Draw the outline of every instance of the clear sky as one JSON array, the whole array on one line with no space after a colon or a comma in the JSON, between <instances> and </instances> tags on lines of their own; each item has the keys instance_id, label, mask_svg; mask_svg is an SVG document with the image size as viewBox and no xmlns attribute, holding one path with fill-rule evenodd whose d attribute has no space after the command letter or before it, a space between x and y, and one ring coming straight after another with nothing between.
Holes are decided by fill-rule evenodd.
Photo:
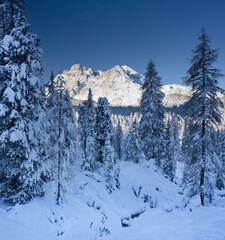
<instances>
[{"instance_id":1,"label":"clear sky","mask_svg":"<svg viewBox=\"0 0 225 240\"><path fill-rule=\"evenodd\" d=\"M106 70L117 65L128 65L138 72L144 74L146 65L150 58L156 63L156 67L163 80L163 84L182 84L182 79L190 65L188 61L191 56L191 52L195 47L198 42L198 37L201 27L205 26L208 33L212 41L212 47L215 49L219 48L219 57L216 66L225 74L225 0L27 0L26 12L31 26L32 32L37 34L41 39L42 47L44 51L43 62L45 73L45 78L49 78L51 69L57 74L61 70L69 69L75 63L98 70ZM225 88L225 77L221 82L220 86Z\"/></svg>"}]
</instances>

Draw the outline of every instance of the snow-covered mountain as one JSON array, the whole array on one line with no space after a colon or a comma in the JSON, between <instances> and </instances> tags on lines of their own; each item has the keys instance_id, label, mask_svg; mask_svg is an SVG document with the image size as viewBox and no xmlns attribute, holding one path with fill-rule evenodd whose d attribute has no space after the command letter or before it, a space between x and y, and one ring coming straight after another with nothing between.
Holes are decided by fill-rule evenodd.
<instances>
[{"instance_id":1,"label":"snow-covered mountain","mask_svg":"<svg viewBox=\"0 0 225 240\"><path fill-rule=\"evenodd\" d=\"M92 88L93 98L96 103L99 97L107 97L109 102L111 106L120 106L124 107L131 106L139 106L141 95L141 87L144 77L131 68L126 65L122 66L118 65L104 72L99 70L95 71L90 68L83 67L79 64L74 64L69 71L67 70L63 71L61 75L65 79L66 88L69 92L75 105L87 99L88 91L89 88ZM165 106L169 107L175 105L179 105L183 103L189 99L191 95L191 91L188 87L172 84L174 85L167 85L163 86L162 90L165 94L164 101ZM59 77L60 75L56 76Z\"/></svg>"},{"instance_id":2,"label":"snow-covered mountain","mask_svg":"<svg viewBox=\"0 0 225 240\"><path fill-rule=\"evenodd\" d=\"M109 101L111 106L138 106L141 94L141 85L143 80L143 76L139 74L135 71L127 66L120 66L118 65L104 72L99 70L95 71L90 68L83 67L79 64L74 64L69 71L63 71L61 75L64 79L66 83L66 88L69 92L74 104L77 104L87 99L88 91L89 88L92 88L93 98L96 103L99 97L107 97Z\"/></svg>"}]
</instances>

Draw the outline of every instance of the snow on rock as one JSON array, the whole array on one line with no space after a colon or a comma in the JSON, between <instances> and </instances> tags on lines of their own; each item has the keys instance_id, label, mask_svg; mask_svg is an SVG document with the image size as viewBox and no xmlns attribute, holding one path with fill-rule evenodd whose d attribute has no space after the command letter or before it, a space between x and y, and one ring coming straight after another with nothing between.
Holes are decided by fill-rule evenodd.
<instances>
[{"instance_id":1,"label":"snow on rock","mask_svg":"<svg viewBox=\"0 0 225 240\"><path fill-rule=\"evenodd\" d=\"M79 64L75 64L68 70L63 71L61 75L65 81L65 86L68 90L73 101L73 104L77 105L83 101L87 99L88 89L91 88L94 100L96 103L99 97L107 97L108 100L111 106L120 106L124 107L131 106L139 106L142 93L141 88L144 78L141 74L138 73L127 65L120 66L118 65L104 72L99 70L95 72L93 69L84 67ZM176 105L178 106L183 103L190 99L191 93L190 88L183 86L174 84L172 85L166 85L162 87L162 90L165 95L163 102L165 106L170 107ZM57 79L60 75L55 78Z\"/></svg>"},{"instance_id":2,"label":"snow on rock","mask_svg":"<svg viewBox=\"0 0 225 240\"><path fill-rule=\"evenodd\" d=\"M73 185L72 184L66 197L66 203L61 206L56 205L55 187L54 184L49 186L47 190L44 198L35 199L25 205L17 205L13 207L8 207L4 204L0 204L0 224L1 228L0 235L0 240L50 240L54 239L71 240L98 240L102 239L107 240L122 240L126 239L133 240L178 240L182 239L189 240L225 240L225 230L224 226L225 218L225 208L212 206L204 207L197 207L193 205L185 208L183 198L180 192L180 187L162 176L162 174L155 167L150 164L144 165L134 164L127 162L119 164L121 170L120 181L121 185L120 190L117 189L109 195L106 189L104 180L98 173L78 172ZM222 201L221 206L225 203L224 199Z\"/></svg>"},{"instance_id":3,"label":"snow on rock","mask_svg":"<svg viewBox=\"0 0 225 240\"><path fill-rule=\"evenodd\" d=\"M61 74L66 82L66 86L72 98L74 103L77 104L87 99L88 91L90 87L92 89L93 99L96 103L99 97L107 97L108 100L111 106L138 106L141 94L141 84L143 80L143 76L139 74L135 71L127 66L122 66L122 67L118 65L113 68L106 71L95 71L90 68L83 67L79 64L73 65L69 71L65 71ZM57 75L56 79L59 77Z\"/></svg>"}]
</instances>

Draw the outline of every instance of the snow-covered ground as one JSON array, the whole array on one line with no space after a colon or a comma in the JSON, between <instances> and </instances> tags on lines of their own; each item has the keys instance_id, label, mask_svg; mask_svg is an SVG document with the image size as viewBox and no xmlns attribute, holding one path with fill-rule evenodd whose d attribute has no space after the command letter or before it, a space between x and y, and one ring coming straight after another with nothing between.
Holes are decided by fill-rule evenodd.
<instances>
[{"instance_id":1,"label":"snow-covered ground","mask_svg":"<svg viewBox=\"0 0 225 240\"><path fill-rule=\"evenodd\" d=\"M66 203L61 206L56 205L54 190L54 184L49 186L45 197L40 199L35 199L25 205L18 205L11 207L1 204L0 207L0 240L52 240L56 239L73 240L95 240L99 239L122 240L126 239L131 240L179 240L183 239L188 240L225 240L225 198L217 198L215 204L203 207L198 206L198 198L186 207L182 193L182 189L176 184L172 183L161 174L154 166L128 163L127 161L120 164L121 171L120 178L121 187L110 194L106 191L103 178L97 174L90 175L86 172L81 172L77 173L76 178L71 186L66 198ZM182 164L179 164L179 168L182 169ZM178 178L181 175L178 169Z\"/></svg>"}]
</instances>

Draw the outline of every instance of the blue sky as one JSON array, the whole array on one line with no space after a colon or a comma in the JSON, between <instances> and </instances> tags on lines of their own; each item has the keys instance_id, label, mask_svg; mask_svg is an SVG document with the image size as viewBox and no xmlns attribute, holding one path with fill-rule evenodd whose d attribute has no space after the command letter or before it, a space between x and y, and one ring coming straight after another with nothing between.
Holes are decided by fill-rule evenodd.
<instances>
[{"instance_id":1,"label":"blue sky","mask_svg":"<svg viewBox=\"0 0 225 240\"><path fill-rule=\"evenodd\" d=\"M27 0L26 12L31 25L32 32L37 33L41 39L42 47L44 51L43 62L45 73L45 78L48 79L52 69L56 75L60 70L68 69L76 63L98 70L106 70L116 65L128 65L140 73L144 74L146 66L150 58L156 63L156 67L163 81L163 84L171 84L173 83L182 84L182 79L190 65L188 61L191 56L191 52L195 47L198 42L198 37L201 27L205 26L212 41L212 47L215 49L220 48L218 62L215 66L222 70L225 74L225 0L154 0L53 0ZM225 77L221 82L220 86L225 88Z\"/></svg>"}]
</instances>

